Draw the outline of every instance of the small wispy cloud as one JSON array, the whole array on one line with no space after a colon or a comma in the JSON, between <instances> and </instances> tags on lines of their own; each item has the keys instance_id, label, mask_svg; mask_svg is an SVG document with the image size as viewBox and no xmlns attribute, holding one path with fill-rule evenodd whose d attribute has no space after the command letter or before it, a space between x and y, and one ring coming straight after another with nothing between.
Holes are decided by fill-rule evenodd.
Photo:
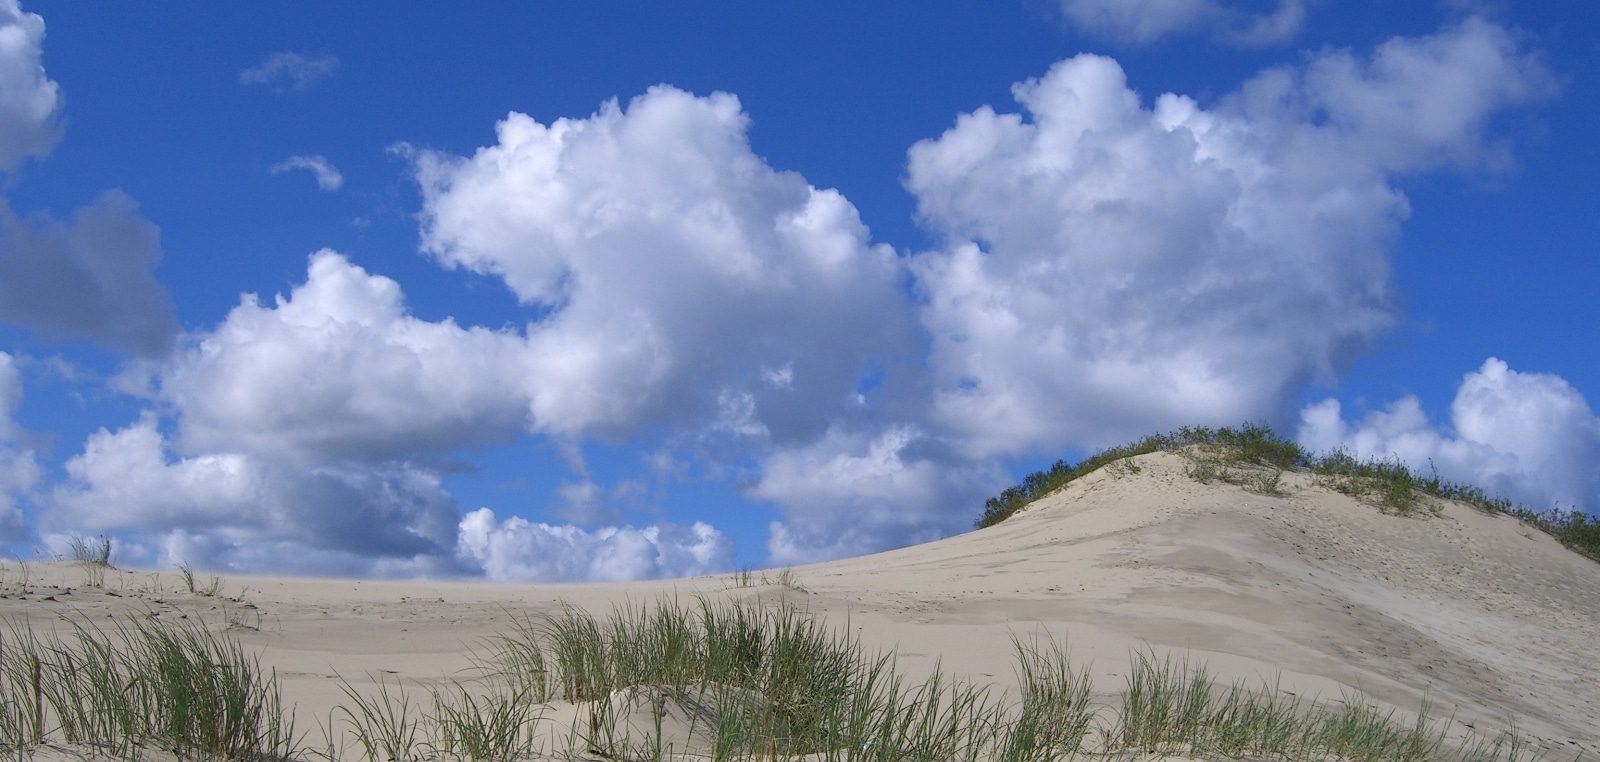
<instances>
[{"instance_id":1,"label":"small wispy cloud","mask_svg":"<svg viewBox=\"0 0 1600 762\"><path fill-rule=\"evenodd\" d=\"M1308 6L1319 0L1279 0L1275 9L1262 8L1265 2L1237 3L1232 0L1058 0L1065 21L1083 31L1129 44L1150 44L1170 36L1197 33L1208 33L1225 43L1245 47L1262 47L1288 43L1298 36L1305 24Z\"/></svg>"},{"instance_id":2,"label":"small wispy cloud","mask_svg":"<svg viewBox=\"0 0 1600 762\"><path fill-rule=\"evenodd\" d=\"M318 187L325 191L333 191L341 188L344 180L342 173L330 164L326 158L320 155L295 155L271 167L269 171L274 175L300 170L310 171L314 174Z\"/></svg>"},{"instance_id":3,"label":"small wispy cloud","mask_svg":"<svg viewBox=\"0 0 1600 762\"><path fill-rule=\"evenodd\" d=\"M318 82L334 75L340 66L339 58L329 55L310 56L294 52L278 52L270 55L259 64L241 71L239 77L240 83L252 85L267 85L280 92L308 90Z\"/></svg>"}]
</instances>

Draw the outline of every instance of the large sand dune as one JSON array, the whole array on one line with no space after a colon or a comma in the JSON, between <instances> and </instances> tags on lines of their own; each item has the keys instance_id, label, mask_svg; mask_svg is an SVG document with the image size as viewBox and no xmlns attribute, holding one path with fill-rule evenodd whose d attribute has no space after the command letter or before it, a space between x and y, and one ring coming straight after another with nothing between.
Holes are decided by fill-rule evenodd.
<instances>
[{"instance_id":1,"label":"large sand dune","mask_svg":"<svg viewBox=\"0 0 1600 762\"><path fill-rule=\"evenodd\" d=\"M1309 474L1285 474L1282 496L1259 495L1226 483L1201 484L1186 476L1183 456L1159 452L1094 472L995 527L897 551L793 569L791 586L777 584L773 571L740 587L734 575L618 585L506 585L225 576L220 596L188 594L173 572L108 571L100 588L86 586L89 570L69 564L30 564L26 593L18 564L5 564L0 616L43 628L73 616L105 621L118 616L190 617L225 627L276 669L304 727L315 727L343 697L337 675L360 687L378 679L430 682L458 676L472 666L471 650L522 616L556 611L565 602L603 613L615 605L663 596L783 597L858 633L869 646L897 649L900 668L913 678L934 668L1005 687L1014 681L1009 635L1048 632L1067 639L1076 662L1089 667L1100 692L1120 690L1132 651L1144 649L1202 660L1222 681L1272 682L1298 694L1336 701L1358 692L1403 714L1429 701L1458 727L1494 733L1512 723L1562 761L1600 753L1600 567L1511 518L1444 502L1411 516L1394 516L1315 484Z\"/></svg>"}]
</instances>

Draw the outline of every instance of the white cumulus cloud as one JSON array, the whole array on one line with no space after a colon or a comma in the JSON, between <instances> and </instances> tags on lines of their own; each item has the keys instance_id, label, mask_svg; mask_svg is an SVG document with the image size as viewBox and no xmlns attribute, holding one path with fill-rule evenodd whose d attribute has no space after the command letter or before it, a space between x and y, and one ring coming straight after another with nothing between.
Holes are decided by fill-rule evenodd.
<instances>
[{"instance_id":1,"label":"white cumulus cloud","mask_svg":"<svg viewBox=\"0 0 1600 762\"><path fill-rule=\"evenodd\" d=\"M1069 23L1089 33L1119 41L1138 44L1152 43L1165 37L1198 33L1211 35L1224 42L1248 46L1257 46L1286 43L1298 35L1304 26L1309 4L1307 0L1279 0L1273 8L1264 12L1240 6L1253 5L1213 0L1059 0L1060 11Z\"/></svg>"},{"instance_id":2,"label":"white cumulus cloud","mask_svg":"<svg viewBox=\"0 0 1600 762\"><path fill-rule=\"evenodd\" d=\"M690 433L698 458L739 462L762 457L761 485L752 496L778 505L788 528L782 558L886 548L951 529L951 496L899 495L889 502L864 498L825 505L810 483L785 470L798 459L829 460L823 452L840 446L842 459L864 446L831 433L902 403L862 397L862 384L913 352L914 325L902 261L887 247L873 244L854 207L837 191L814 188L796 173L775 170L752 151L747 139L749 118L731 94L696 95L661 85L626 103L608 102L590 117L542 123L513 112L497 126L497 142L466 157L412 150L423 198L423 248L444 264L498 277L524 302L545 312L527 328L530 356L528 384L536 430L561 438L618 437L653 429ZM868 484L845 467L824 477L839 482L836 496ZM524 526L515 536L540 547L557 542L553 533ZM882 516L846 532L837 522L857 523L863 514L846 511L869 504ZM928 462L885 463L883 473L938 470ZM884 444L895 452L864 456L892 460L901 447Z\"/></svg>"},{"instance_id":3,"label":"white cumulus cloud","mask_svg":"<svg viewBox=\"0 0 1600 762\"><path fill-rule=\"evenodd\" d=\"M42 523L43 534L107 533L124 548L144 548L145 556L123 556L129 563L178 563L256 571L393 575L485 575L494 579L633 579L724 570L731 565L731 543L711 525L585 528L531 523L516 517L497 523L486 508L463 518L455 501L440 485L442 463L463 449L527 435L532 429L528 373L535 351L521 333L421 320L409 314L399 283L358 267L336 252L324 250L311 256L305 282L269 303L247 294L218 326L186 337L176 353L151 365L153 393L174 418L171 439L154 411L121 430L100 430L66 465L68 479L53 490ZM604 497L596 484L575 484L569 499L598 504ZM633 488L620 484L608 497L622 500Z\"/></svg>"},{"instance_id":4,"label":"white cumulus cloud","mask_svg":"<svg viewBox=\"0 0 1600 762\"><path fill-rule=\"evenodd\" d=\"M1464 376L1451 406L1449 424L1436 426L1429 421L1416 397L1405 397L1356 421L1345 421L1340 403L1332 398L1303 408L1298 438L1304 446L1322 453L1342 448L1358 458L1397 459L1425 475L1431 467L1447 480L1483 487L1486 491L1511 498L1538 510L1558 506L1591 510L1600 505L1600 420L1580 393L1558 375L1517 372L1500 359L1490 358L1477 370Z\"/></svg>"},{"instance_id":5,"label":"white cumulus cloud","mask_svg":"<svg viewBox=\"0 0 1600 762\"><path fill-rule=\"evenodd\" d=\"M1487 135L1491 121L1512 106L1552 97L1559 84L1537 54L1524 50L1512 33L1482 18L1471 17L1437 34L1414 38L1395 37L1377 46L1369 57L1346 50L1322 51L1301 70L1279 69L1267 71L1243 88L1238 98L1227 105L1242 114L1258 118L1276 114L1304 149L1328 149L1323 141L1335 142L1355 160L1380 171L1404 172L1444 165L1497 165L1507 160L1505 145Z\"/></svg>"},{"instance_id":6,"label":"white cumulus cloud","mask_svg":"<svg viewBox=\"0 0 1600 762\"><path fill-rule=\"evenodd\" d=\"M427 462L464 447L502 440L526 430L528 401L519 382L525 343L517 334L420 320L408 314L399 284L359 268L334 251L320 251L309 259L306 281L268 305L247 294L218 326L185 337L173 355L151 364L154 393L176 420L171 441L153 411L125 429L99 431L66 466L68 480L53 491L43 524L48 531L104 532L162 555L146 562L179 561L247 570L358 573L461 573L467 571L454 558L459 509Z\"/></svg>"},{"instance_id":7,"label":"white cumulus cloud","mask_svg":"<svg viewBox=\"0 0 1600 762\"><path fill-rule=\"evenodd\" d=\"M436 453L508 439L529 429L526 377L530 356L525 340L517 333L419 320L408 313L399 283L358 267L336 252L325 250L311 256L305 282L267 305L247 294L217 328L191 338L159 375L160 390L179 412L179 442L189 452L240 451L286 458L381 460Z\"/></svg>"},{"instance_id":8,"label":"white cumulus cloud","mask_svg":"<svg viewBox=\"0 0 1600 762\"><path fill-rule=\"evenodd\" d=\"M319 188L325 191L334 191L342 187L344 180L343 174L321 155L295 155L271 167L269 171L274 175L282 174L293 171L307 171L312 173Z\"/></svg>"},{"instance_id":9,"label":"white cumulus cloud","mask_svg":"<svg viewBox=\"0 0 1600 762\"><path fill-rule=\"evenodd\" d=\"M934 420L976 456L1051 450L1065 443L1094 446L1177 425L1275 418L1307 381L1328 380L1398 319L1390 278L1390 249L1409 207L1392 182L1401 173L1481 161L1486 123L1505 108L1549 94L1549 74L1499 27L1473 19L1430 37L1391 40L1366 59L1340 50L1317 54L1302 68L1268 70L1208 110L1191 98L1167 93L1146 106L1113 60L1085 54L1056 64L1045 76L1013 87L1025 115L981 108L910 151L908 181L924 221L948 240L946 247L916 257L913 266L925 303L921 318L933 337Z\"/></svg>"},{"instance_id":10,"label":"white cumulus cloud","mask_svg":"<svg viewBox=\"0 0 1600 762\"><path fill-rule=\"evenodd\" d=\"M62 132L59 115L62 99L58 85L47 76L42 64L42 42L45 35L45 23L39 15L23 11L18 0L0 0L0 171L12 171L27 158L44 156L54 147Z\"/></svg>"},{"instance_id":11,"label":"white cumulus cloud","mask_svg":"<svg viewBox=\"0 0 1600 762\"><path fill-rule=\"evenodd\" d=\"M749 491L752 497L778 504L781 518L771 524L767 550L772 564L795 564L863 554L936 539L970 527L982 499L1004 483L998 467L962 463L910 426L901 426L874 433L849 432L837 429L812 442L776 450L763 460L759 482Z\"/></svg>"},{"instance_id":12,"label":"white cumulus cloud","mask_svg":"<svg viewBox=\"0 0 1600 762\"><path fill-rule=\"evenodd\" d=\"M570 525L551 525L514 517L499 521L491 509L481 508L464 515L459 526L458 555L494 581L622 581L667 577L684 577L726 571L732 567L732 544L720 531L700 521L688 526L665 524L647 527L611 526L588 530Z\"/></svg>"},{"instance_id":13,"label":"white cumulus cloud","mask_svg":"<svg viewBox=\"0 0 1600 762\"><path fill-rule=\"evenodd\" d=\"M147 414L128 427L114 431L103 429L90 437L81 453L66 461L67 481L55 487L41 531L104 533L135 545L167 549L162 556L130 561L164 565L185 561L203 567L260 571L359 574L448 571L458 509L433 474L399 464L289 463L238 452L211 452L175 457L152 415Z\"/></svg>"},{"instance_id":14,"label":"white cumulus cloud","mask_svg":"<svg viewBox=\"0 0 1600 762\"><path fill-rule=\"evenodd\" d=\"M890 248L872 245L854 207L836 191L813 188L799 174L774 170L752 151L746 138L749 120L731 94L701 97L660 85L623 106L610 101L588 119L558 119L548 126L517 112L498 123L497 142L466 158L425 151L413 153L423 198L423 248L444 264L500 277L522 301L547 313L527 330L533 359L528 369L534 419L540 430L559 436L624 435L655 425L690 428L715 422L732 400L749 407L748 429L787 439L818 435L833 415L854 404L856 388L871 367L903 349L911 322L899 286L904 272Z\"/></svg>"}]
</instances>

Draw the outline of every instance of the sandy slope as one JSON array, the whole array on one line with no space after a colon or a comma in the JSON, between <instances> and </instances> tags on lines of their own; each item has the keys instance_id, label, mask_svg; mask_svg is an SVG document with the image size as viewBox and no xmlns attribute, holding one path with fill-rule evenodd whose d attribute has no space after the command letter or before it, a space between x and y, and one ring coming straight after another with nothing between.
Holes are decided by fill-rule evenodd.
<instances>
[{"instance_id":1,"label":"sandy slope","mask_svg":"<svg viewBox=\"0 0 1600 762\"><path fill-rule=\"evenodd\" d=\"M1101 692L1120 688L1132 649L1174 650L1203 661L1222 679L1267 680L1333 701L1356 690L1406 713L1427 699L1457 723L1493 732L1513 722L1564 760L1600 752L1600 567L1514 520L1450 503L1416 517L1391 516L1312 483L1309 475L1285 475L1286 496L1258 496L1226 483L1200 484L1185 476L1182 457L1161 452L1089 475L996 527L902 550L794 569L801 591L769 585L737 589L732 576L621 585L538 586L300 579L227 576L220 598L180 593L176 573L110 572L101 590L85 587L85 570L69 565L30 565L26 595L17 563L3 565L0 617L44 627L69 614L97 619L142 612L222 623L276 668L303 727L315 727L341 699L336 674L361 685L378 676L428 682L455 675L472 666L468 651L521 615L553 610L566 601L601 613L615 604L658 596L786 597L858 632L869 645L898 649L901 668L915 678L939 662L946 671L1004 686L1012 682L1009 634L1045 631L1067 637L1077 662L1091 666Z\"/></svg>"}]
</instances>

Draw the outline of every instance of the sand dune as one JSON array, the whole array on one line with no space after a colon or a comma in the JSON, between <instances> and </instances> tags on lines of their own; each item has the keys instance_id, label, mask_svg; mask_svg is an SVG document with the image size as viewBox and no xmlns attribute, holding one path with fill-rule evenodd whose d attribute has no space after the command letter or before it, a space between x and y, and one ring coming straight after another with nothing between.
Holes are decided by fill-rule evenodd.
<instances>
[{"instance_id":1,"label":"sand dune","mask_svg":"<svg viewBox=\"0 0 1600 762\"><path fill-rule=\"evenodd\" d=\"M188 617L226 628L276 670L304 728L316 727L343 698L338 675L360 688L382 678L431 684L472 668L471 651L519 617L557 611L565 603L603 613L615 605L658 597L785 598L859 634L868 646L896 649L901 669L912 679L934 668L1004 688L1015 683L1009 635L1047 632L1067 639L1076 662L1089 667L1098 693L1121 689L1133 649L1203 660L1222 681L1275 682L1288 691L1332 701L1359 692L1404 714L1429 701L1458 727L1494 732L1512 723L1560 760L1600 754L1600 567L1511 518L1449 503L1401 518L1317 485L1308 474L1285 474L1280 496L1259 495L1225 483L1201 484L1187 476L1181 455L1159 452L1094 472L995 527L897 551L793 569L793 586L776 585L774 572L741 588L733 575L635 584L551 586L226 576L217 596L182 591L176 573L111 570L98 588L86 585L88 570L68 564L29 564L26 591L18 564L4 565L0 617L44 629L71 617L105 620L129 616Z\"/></svg>"}]
</instances>

